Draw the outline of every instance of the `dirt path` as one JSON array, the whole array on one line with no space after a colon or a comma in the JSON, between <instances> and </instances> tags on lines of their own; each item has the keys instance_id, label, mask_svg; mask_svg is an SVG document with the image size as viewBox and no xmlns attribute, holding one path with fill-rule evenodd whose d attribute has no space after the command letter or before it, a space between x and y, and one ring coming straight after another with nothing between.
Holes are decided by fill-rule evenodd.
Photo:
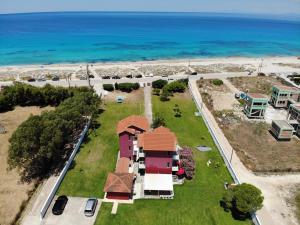
<instances>
[{"instance_id":1,"label":"dirt path","mask_svg":"<svg viewBox=\"0 0 300 225\"><path fill-rule=\"evenodd\" d=\"M147 117L149 124L152 124L152 110L151 93L151 86L147 86L145 87L144 88L144 96L145 112L145 116Z\"/></svg>"},{"instance_id":2,"label":"dirt path","mask_svg":"<svg viewBox=\"0 0 300 225\"><path fill-rule=\"evenodd\" d=\"M228 160L233 153L232 161L231 162L232 166L235 171L237 176L241 182L250 183L256 186L261 189L265 198L264 203L264 207L256 213L261 221L262 225L269 225L273 224L280 225L296 225L298 224L294 214L290 207L286 203L282 190L287 190L295 185L300 183L300 174L283 175L271 176L258 176L254 174L246 168L240 160L221 130L218 125L214 117L202 102L202 99L197 87L196 80L190 80L192 94L195 96L195 101L202 106L202 112L205 116L220 144L223 148L224 153Z\"/></svg>"},{"instance_id":3,"label":"dirt path","mask_svg":"<svg viewBox=\"0 0 300 225\"><path fill-rule=\"evenodd\" d=\"M24 184L19 182L20 178L16 170L11 171L7 171L8 163L7 165L7 160L9 145L9 139L14 131L18 128L17 127L31 115L37 115L46 110L51 108L27 107L16 107L15 110L4 113L0 113L0 122L8 132L4 134L0 134L0 216L0 224L3 225L9 224L15 217L18 212L21 205L23 201L27 200L27 192L33 189L32 184Z\"/></svg>"}]
</instances>

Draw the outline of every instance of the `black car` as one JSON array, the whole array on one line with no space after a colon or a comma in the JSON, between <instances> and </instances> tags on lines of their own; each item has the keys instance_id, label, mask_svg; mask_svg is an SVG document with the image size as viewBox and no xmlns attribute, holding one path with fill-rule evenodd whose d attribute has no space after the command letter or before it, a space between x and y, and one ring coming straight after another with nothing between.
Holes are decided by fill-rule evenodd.
<instances>
[{"instance_id":1,"label":"black car","mask_svg":"<svg viewBox=\"0 0 300 225\"><path fill-rule=\"evenodd\" d=\"M52 209L52 213L55 215L61 215L63 212L66 205L68 201L68 198L65 196L59 196L56 200L54 205Z\"/></svg>"},{"instance_id":2,"label":"black car","mask_svg":"<svg viewBox=\"0 0 300 225\"><path fill-rule=\"evenodd\" d=\"M112 79L121 79L121 77L116 75L117 76L113 76Z\"/></svg>"},{"instance_id":3,"label":"black car","mask_svg":"<svg viewBox=\"0 0 300 225\"><path fill-rule=\"evenodd\" d=\"M54 77L52 77L52 81L59 81L60 78L56 76Z\"/></svg>"},{"instance_id":4,"label":"black car","mask_svg":"<svg viewBox=\"0 0 300 225\"><path fill-rule=\"evenodd\" d=\"M103 76L102 79L110 79L110 76Z\"/></svg>"},{"instance_id":5,"label":"black car","mask_svg":"<svg viewBox=\"0 0 300 225\"><path fill-rule=\"evenodd\" d=\"M133 76L131 75L127 75L126 78L133 78Z\"/></svg>"},{"instance_id":6,"label":"black car","mask_svg":"<svg viewBox=\"0 0 300 225\"><path fill-rule=\"evenodd\" d=\"M34 82L37 81L33 78L31 78L26 81L30 82Z\"/></svg>"},{"instance_id":7,"label":"black car","mask_svg":"<svg viewBox=\"0 0 300 225\"><path fill-rule=\"evenodd\" d=\"M142 78L142 75L136 75L135 78Z\"/></svg>"}]
</instances>

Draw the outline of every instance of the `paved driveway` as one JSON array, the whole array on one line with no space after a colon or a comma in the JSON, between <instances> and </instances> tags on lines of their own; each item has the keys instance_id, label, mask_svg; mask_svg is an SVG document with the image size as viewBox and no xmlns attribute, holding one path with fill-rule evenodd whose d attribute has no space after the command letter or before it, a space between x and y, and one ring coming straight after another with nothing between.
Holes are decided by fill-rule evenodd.
<instances>
[{"instance_id":1,"label":"paved driveway","mask_svg":"<svg viewBox=\"0 0 300 225\"><path fill-rule=\"evenodd\" d=\"M98 200L98 204L95 213L93 217L86 217L84 214L84 210L87 199L88 198L68 197L68 202L66 206L62 215L56 216L52 214L52 208L53 206L55 201L52 202L48 210L44 220L43 225L93 225L96 219L99 210L101 206L101 200Z\"/></svg>"}]
</instances>

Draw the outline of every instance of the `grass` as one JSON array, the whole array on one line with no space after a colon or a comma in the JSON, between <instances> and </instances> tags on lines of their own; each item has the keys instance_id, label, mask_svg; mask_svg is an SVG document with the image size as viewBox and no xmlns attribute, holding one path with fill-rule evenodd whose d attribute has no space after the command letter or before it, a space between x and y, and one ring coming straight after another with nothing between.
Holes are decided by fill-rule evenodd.
<instances>
[{"instance_id":1,"label":"grass","mask_svg":"<svg viewBox=\"0 0 300 225\"><path fill-rule=\"evenodd\" d=\"M70 196L90 197L93 196L100 198L104 197L103 189L108 172L114 171L117 157L119 143L118 142L118 137L116 133L116 126L118 121L130 115L143 113L141 105L144 102L141 99L121 104L113 102L107 102L104 106L104 111L100 116L98 120L101 126L96 130L90 133L85 143L81 147L80 151L76 157L75 160L74 168L70 169L63 181L58 193L60 195L64 194Z\"/></svg>"},{"instance_id":2,"label":"grass","mask_svg":"<svg viewBox=\"0 0 300 225\"><path fill-rule=\"evenodd\" d=\"M194 179L190 181L186 181L184 185L174 187L175 191L175 196L174 200L136 200L133 205L120 204L116 215L111 215L112 203L106 203L102 204L95 225L129 225L142 224L147 225L182 224L187 225L191 224L214 225L236 225L251 224L251 221L238 221L233 219L230 213L224 211L220 206L219 202L222 196L224 189L223 185L225 181L231 182L231 178L226 168L202 119L193 115L196 109L194 104L189 96L185 94L181 94L171 98L169 102L161 102L157 96L153 96L153 109L154 113L162 113L165 118L167 126L176 133L180 145L194 147L198 145L206 145L212 147L212 151L203 153L195 150L194 153L196 164L196 174ZM175 104L178 104L182 113L182 117L177 119L174 115L173 108ZM213 161L212 165L219 162L221 166L216 168L213 166L208 167L206 164L209 159Z\"/></svg>"},{"instance_id":3,"label":"grass","mask_svg":"<svg viewBox=\"0 0 300 225\"><path fill-rule=\"evenodd\" d=\"M296 199L296 215L300 223L300 190L296 196L295 201Z\"/></svg>"}]
</instances>

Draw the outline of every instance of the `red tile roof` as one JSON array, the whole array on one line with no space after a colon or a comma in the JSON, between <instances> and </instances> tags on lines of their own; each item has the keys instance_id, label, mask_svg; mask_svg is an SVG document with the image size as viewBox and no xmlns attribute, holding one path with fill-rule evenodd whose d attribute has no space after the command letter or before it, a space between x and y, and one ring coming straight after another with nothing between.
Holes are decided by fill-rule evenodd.
<instances>
[{"instance_id":1,"label":"red tile roof","mask_svg":"<svg viewBox=\"0 0 300 225\"><path fill-rule=\"evenodd\" d=\"M130 161L128 158L124 157L123 157L119 159L117 163L115 172L120 173L128 173L129 169L129 165Z\"/></svg>"},{"instance_id":2,"label":"red tile roof","mask_svg":"<svg viewBox=\"0 0 300 225\"><path fill-rule=\"evenodd\" d=\"M105 191L103 192L111 192L126 193L130 193L132 192L133 182L134 177L133 173L109 173L103 190Z\"/></svg>"},{"instance_id":3,"label":"red tile roof","mask_svg":"<svg viewBox=\"0 0 300 225\"><path fill-rule=\"evenodd\" d=\"M150 127L148 121L145 117L142 116L132 115L120 121L119 122L117 126L117 133L119 134L125 131L129 132L130 133L134 133L135 130L133 129L131 129L135 127L141 129L145 131L149 129Z\"/></svg>"},{"instance_id":4,"label":"red tile roof","mask_svg":"<svg viewBox=\"0 0 300 225\"><path fill-rule=\"evenodd\" d=\"M176 135L167 128L163 127L158 127L160 128L157 128L152 131L146 132L142 134L138 135L138 146L143 148L144 151L176 151L176 146L177 142Z\"/></svg>"}]
</instances>

